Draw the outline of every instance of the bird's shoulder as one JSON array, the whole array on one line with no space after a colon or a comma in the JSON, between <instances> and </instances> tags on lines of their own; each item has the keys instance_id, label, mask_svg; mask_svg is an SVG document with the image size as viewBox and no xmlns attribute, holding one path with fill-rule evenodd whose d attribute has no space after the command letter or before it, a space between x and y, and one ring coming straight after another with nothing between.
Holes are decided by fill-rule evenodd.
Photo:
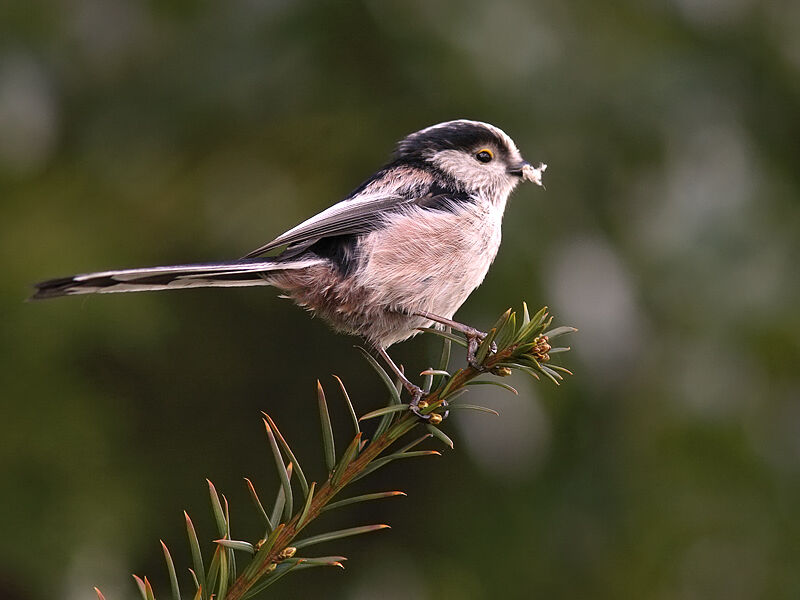
<instances>
[{"instance_id":1,"label":"bird's shoulder","mask_svg":"<svg viewBox=\"0 0 800 600\"><path fill-rule=\"evenodd\" d=\"M450 176L424 162L394 162L378 171L360 185L343 202L354 200L367 196L388 196L395 197L394 208L401 210L404 206L411 205L438 210L451 210L455 204L472 201L475 197L464 189Z\"/></svg>"},{"instance_id":2,"label":"bird's shoulder","mask_svg":"<svg viewBox=\"0 0 800 600\"><path fill-rule=\"evenodd\" d=\"M391 215L415 208L453 212L464 203L471 202L475 199L450 178L431 169L412 164L403 163L389 165L378 171L344 199L303 222L250 253L245 258L254 257L285 245L292 256L325 238L365 234L380 228Z\"/></svg>"}]
</instances>

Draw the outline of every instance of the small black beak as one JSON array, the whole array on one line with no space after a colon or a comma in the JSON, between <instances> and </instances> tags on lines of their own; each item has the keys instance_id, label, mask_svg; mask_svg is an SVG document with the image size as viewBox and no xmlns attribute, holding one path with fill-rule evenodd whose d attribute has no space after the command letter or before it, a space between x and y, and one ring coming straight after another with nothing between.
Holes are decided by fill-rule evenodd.
<instances>
[{"instance_id":1,"label":"small black beak","mask_svg":"<svg viewBox=\"0 0 800 600\"><path fill-rule=\"evenodd\" d=\"M512 175L523 177L523 170L525 166L531 166L526 160L516 165L509 167L507 172Z\"/></svg>"}]
</instances>

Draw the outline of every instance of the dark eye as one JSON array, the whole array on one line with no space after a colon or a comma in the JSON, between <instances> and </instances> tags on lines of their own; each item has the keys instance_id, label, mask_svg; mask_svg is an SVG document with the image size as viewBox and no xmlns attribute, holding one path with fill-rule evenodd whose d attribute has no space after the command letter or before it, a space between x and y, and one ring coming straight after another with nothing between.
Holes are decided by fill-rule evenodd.
<instances>
[{"instance_id":1,"label":"dark eye","mask_svg":"<svg viewBox=\"0 0 800 600\"><path fill-rule=\"evenodd\" d=\"M491 150L487 149L482 149L476 153L475 157L478 161L482 163L486 163L490 162L493 158L493 154Z\"/></svg>"}]
</instances>

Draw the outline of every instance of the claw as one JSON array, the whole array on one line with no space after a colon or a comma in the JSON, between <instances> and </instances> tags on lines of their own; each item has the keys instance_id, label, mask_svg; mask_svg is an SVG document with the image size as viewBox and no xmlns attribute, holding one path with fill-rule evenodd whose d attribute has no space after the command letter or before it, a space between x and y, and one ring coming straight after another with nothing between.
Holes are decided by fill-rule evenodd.
<instances>
[{"instance_id":1,"label":"claw","mask_svg":"<svg viewBox=\"0 0 800 600\"><path fill-rule=\"evenodd\" d=\"M476 353L479 346L487 336L488 334L475 329L470 331L464 332L468 342L468 346L467 361L469 366L480 371L484 370L484 367L476 359ZM490 348L490 353L497 353L497 346L495 342L492 342Z\"/></svg>"},{"instance_id":2,"label":"claw","mask_svg":"<svg viewBox=\"0 0 800 600\"><path fill-rule=\"evenodd\" d=\"M402 368L398 367L391 359L383 347L376 347L379 353L387 363L401 382L403 386L411 396L411 400L409 408L411 412L421 419L426 420L430 419L430 415L422 414L421 410L427 407L427 402L422 407L420 404L427 393L421 388L410 381L405 375Z\"/></svg>"},{"instance_id":3,"label":"claw","mask_svg":"<svg viewBox=\"0 0 800 600\"><path fill-rule=\"evenodd\" d=\"M441 413L442 420L446 419L449 415L449 404L447 400L442 400L440 406L440 407L445 409L444 413L442 415Z\"/></svg>"},{"instance_id":4,"label":"claw","mask_svg":"<svg viewBox=\"0 0 800 600\"><path fill-rule=\"evenodd\" d=\"M419 418L426 421L430 421L434 424L438 424L449 416L449 403L445 400L441 400L440 407L445 409L443 414L433 412L428 414L423 414L421 411L429 405L422 397L417 397L415 396L410 403L409 410Z\"/></svg>"},{"instance_id":5,"label":"claw","mask_svg":"<svg viewBox=\"0 0 800 600\"><path fill-rule=\"evenodd\" d=\"M417 417L424 420L429 420L432 416L429 414L424 414L420 411L427 407L427 403L423 399L426 394L422 389L412 384L413 389L407 385L406 388L412 396L412 399L410 403L409 410ZM423 406L419 406L422 402Z\"/></svg>"}]
</instances>

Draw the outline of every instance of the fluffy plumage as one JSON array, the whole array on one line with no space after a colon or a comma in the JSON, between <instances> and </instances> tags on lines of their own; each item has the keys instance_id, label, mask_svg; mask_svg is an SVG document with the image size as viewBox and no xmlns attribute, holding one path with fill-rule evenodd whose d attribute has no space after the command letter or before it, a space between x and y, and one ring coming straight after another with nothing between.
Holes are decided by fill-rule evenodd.
<instances>
[{"instance_id":1,"label":"fluffy plumage","mask_svg":"<svg viewBox=\"0 0 800 600\"><path fill-rule=\"evenodd\" d=\"M236 261L107 271L50 280L37 285L33 300L67 295L189 288L271 285L332 324L337 330L361 336L382 350L415 334L418 327L429 326L433 321L415 315L421 311L449 319L483 280L500 244L502 218L509 193L523 179L539 182L544 165L534 168L523 160L514 142L502 130L485 123L458 119L417 131L398 143L393 160L358 187L348 197ZM274 257L261 256L280 247L284 250Z\"/></svg>"}]
</instances>

